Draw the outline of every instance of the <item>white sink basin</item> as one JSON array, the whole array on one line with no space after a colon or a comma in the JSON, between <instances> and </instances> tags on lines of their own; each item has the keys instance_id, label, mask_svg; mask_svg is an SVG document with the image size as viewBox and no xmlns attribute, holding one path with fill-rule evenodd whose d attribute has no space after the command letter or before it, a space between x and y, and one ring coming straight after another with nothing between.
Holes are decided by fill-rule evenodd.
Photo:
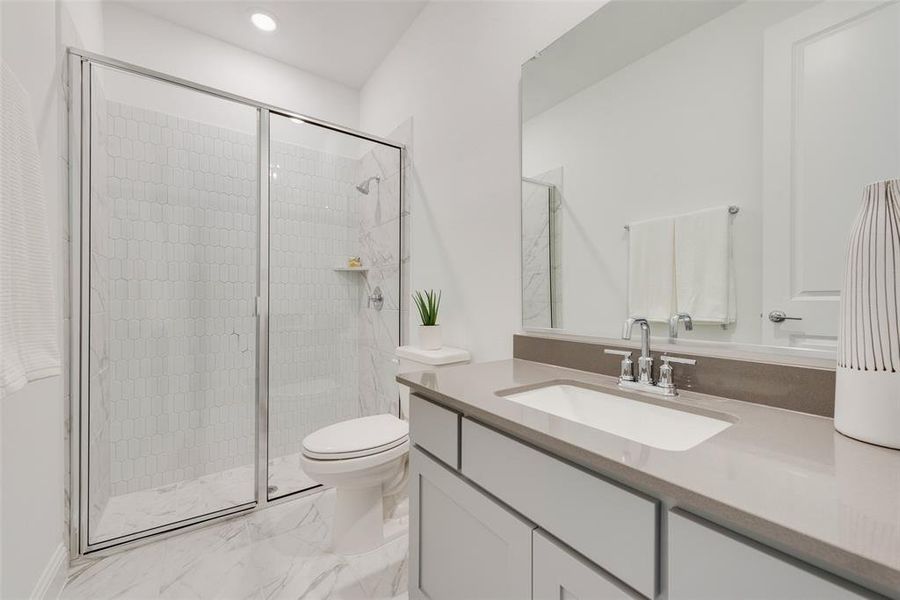
<instances>
[{"instance_id":1,"label":"white sink basin","mask_svg":"<svg viewBox=\"0 0 900 600\"><path fill-rule=\"evenodd\" d=\"M649 446L668 451L683 451L694 447L731 426L731 422L619 396L612 394L568 384L556 384L545 387L501 395L512 401L567 420L572 421Z\"/></svg>"}]
</instances>

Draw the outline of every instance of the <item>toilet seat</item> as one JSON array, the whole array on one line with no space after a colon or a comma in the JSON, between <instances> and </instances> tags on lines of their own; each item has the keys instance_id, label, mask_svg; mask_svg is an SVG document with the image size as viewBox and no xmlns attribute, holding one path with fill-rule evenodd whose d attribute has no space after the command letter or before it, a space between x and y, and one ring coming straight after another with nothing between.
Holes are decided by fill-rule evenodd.
<instances>
[{"instance_id":1,"label":"toilet seat","mask_svg":"<svg viewBox=\"0 0 900 600\"><path fill-rule=\"evenodd\" d=\"M390 449L374 454L355 458L343 459L317 459L302 453L300 459L301 465L305 473L318 482L326 485L338 487L342 486L351 487L371 484L370 478L379 478L378 472L383 468L392 469L391 465L407 459L410 443L408 439Z\"/></svg>"},{"instance_id":2,"label":"toilet seat","mask_svg":"<svg viewBox=\"0 0 900 600\"><path fill-rule=\"evenodd\" d=\"M383 453L407 443L409 430L407 422L388 414L363 417L341 422L323 428L307 436L303 441L303 455L313 460L343 460L367 457Z\"/></svg>"}]
</instances>

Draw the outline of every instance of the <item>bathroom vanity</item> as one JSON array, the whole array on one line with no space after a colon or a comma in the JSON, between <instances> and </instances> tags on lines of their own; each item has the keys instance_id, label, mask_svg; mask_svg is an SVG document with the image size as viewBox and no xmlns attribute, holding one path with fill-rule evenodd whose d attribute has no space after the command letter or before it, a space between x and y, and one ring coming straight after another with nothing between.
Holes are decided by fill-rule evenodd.
<instances>
[{"instance_id":1,"label":"bathroom vanity","mask_svg":"<svg viewBox=\"0 0 900 600\"><path fill-rule=\"evenodd\" d=\"M515 359L399 376L398 380L412 388L410 430L412 444L410 468L410 597L448 599L667 598L671 600L711 598L900 598L900 452L863 444L837 434L827 418L689 392L669 400L618 390L612 377ZM669 417L677 432L667 437L663 431ZM658 436L645 437L655 427L662 427ZM642 426L627 429L636 418Z\"/></svg>"}]
</instances>

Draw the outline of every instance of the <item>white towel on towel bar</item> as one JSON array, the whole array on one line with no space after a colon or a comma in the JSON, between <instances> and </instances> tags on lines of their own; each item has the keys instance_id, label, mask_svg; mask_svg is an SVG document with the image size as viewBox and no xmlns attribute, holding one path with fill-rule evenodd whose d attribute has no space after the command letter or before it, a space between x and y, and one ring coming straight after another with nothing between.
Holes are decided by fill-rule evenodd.
<instances>
[{"instance_id":1,"label":"white towel on towel bar","mask_svg":"<svg viewBox=\"0 0 900 600\"><path fill-rule=\"evenodd\" d=\"M629 229L628 312L630 317L643 317L653 321L667 321L674 311L674 255L674 219L669 217L631 223Z\"/></svg>"},{"instance_id":2,"label":"white towel on towel bar","mask_svg":"<svg viewBox=\"0 0 900 600\"><path fill-rule=\"evenodd\" d=\"M46 207L42 189L42 173L37 142L27 93L9 67L3 62L0 78L0 200L0 399L18 390L30 381L60 373L56 307L46 216Z\"/></svg>"},{"instance_id":3,"label":"white towel on towel bar","mask_svg":"<svg viewBox=\"0 0 900 600\"><path fill-rule=\"evenodd\" d=\"M732 221L728 206L721 206L675 217L675 278L676 304L678 311L690 314L695 323L729 324L736 320L736 303L733 260Z\"/></svg>"}]
</instances>

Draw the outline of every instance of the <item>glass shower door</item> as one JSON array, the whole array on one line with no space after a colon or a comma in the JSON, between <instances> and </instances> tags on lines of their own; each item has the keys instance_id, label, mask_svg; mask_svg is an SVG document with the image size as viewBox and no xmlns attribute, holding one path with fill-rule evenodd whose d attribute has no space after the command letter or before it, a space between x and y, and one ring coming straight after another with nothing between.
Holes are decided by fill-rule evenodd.
<instances>
[{"instance_id":1,"label":"glass shower door","mask_svg":"<svg viewBox=\"0 0 900 600\"><path fill-rule=\"evenodd\" d=\"M270 116L270 237L267 456L268 500L315 487L317 483L304 473L300 460L303 438L319 428L348 419L380 413L399 414L394 351L399 344L400 308L401 154L399 148L274 113Z\"/></svg>"},{"instance_id":2,"label":"glass shower door","mask_svg":"<svg viewBox=\"0 0 900 600\"><path fill-rule=\"evenodd\" d=\"M86 523L88 545L103 546L194 521L254 502L257 374L257 318L259 227L257 109L155 79L93 65L91 82L89 307L81 309L89 318L87 432Z\"/></svg>"}]
</instances>

